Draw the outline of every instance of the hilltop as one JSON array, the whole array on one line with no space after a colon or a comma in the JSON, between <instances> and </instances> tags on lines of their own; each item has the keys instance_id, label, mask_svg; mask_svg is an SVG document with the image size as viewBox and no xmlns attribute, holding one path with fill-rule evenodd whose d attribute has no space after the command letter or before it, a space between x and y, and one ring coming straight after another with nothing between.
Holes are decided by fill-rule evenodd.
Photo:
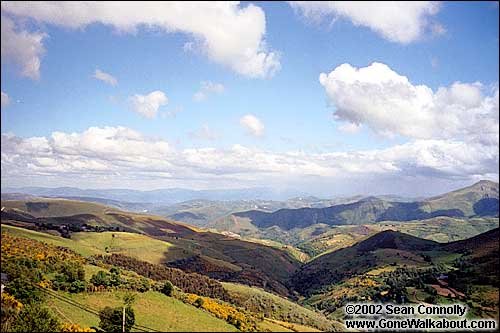
<instances>
[{"instance_id":1,"label":"hilltop","mask_svg":"<svg viewBox=\"0 0 500 333\"><path fill-rule=\"evenodd\" d=\"M206 298L207 309L211 309L212 298L225 301L254 313L265 310L270 316L259 324L272 330L285 327L299 329L303 324L321 329L337 327L319 314L304 310L297 302L327 314L331 320L340 319L338 309L347 301L374 300L401 301L405 299L419 297L434 302L442 301L440 294L452 293L453 298L472 299L474 312L481 317L492 311L491 294L498 289L498 228L465 240L443 243L398 231L407 230L427 236L439 234L445 225L456 233L461 227L463 220L448 217L406 222L382 222L364 225L348 225L330 229L308 239L310 246L321 246L315 240L338 241L335 250L327 250L309 260L298 260L297 249L274 242L255 239L250 241L206 230L158 216L126 212L100 204L63 199L34 198L30 197L25 200L2 200L2 232L7 231L11 236L31 239L71 249L77 254L107 266L117 266L158 281L167 277L184 293L193 293ZM476 229L463 228L461 237L472 230L476 233L482 228L489 230L498 225L497 219L470 218ZM449 277L449 288L440 286L437 278L442 275ZM371 197L360 201L366 205L380 204L381 199ZM303 228L313 234L318 226ZM91 297L84 300L92 305L95 300ZM189 296L190 302L195 302L195 296ZM352 206L353 202L339 206ZM329 228L325 223L319 228ZM438 294L434 300L434 289ZM294 324L287 324L291 319Z\"/></svg>"},{"instance_id":2,"label":"hilltop","mask_svg":"<svg viewBox=\"0 0 500 333\"><path fill-rule=\"evenodd\" d=\"M463 217L490 215L498 216L498 183L487 181L480 181L474 185L458 190L420 201L411 202L389 201L375 197L368 197L352 203L343 204L322 208L281 209L274 212L268 212L253 210L231 214L236 219L249 219L254 226L260 228L267 228L273 226L277 226L285 230L296 228L304 228L316 224L338 225L374 223L384 221L406 221L431 218L436 216Z\"/></svg>"},{"instance_id":3,"label":"hilltop","mask_svg":"<svg viewBox=\"0 0 500 333\"><path fill-rule=\"evenodd\" d=\"M108 252L99 240L103 237L111 237L114 242L118 239L131 240L134 234L118 232L112 234L87 232L89 238L96 237L93 241L87 242L78 237L82 232L69 239L6 225L2 225L2 272L8 273L7 290L24 302L28 302L30 295L17 293L15 281L23 277L25 285L31 277L31 273L24 276L19 270L25 269L24 264L37 260L37 268L45 267L40 276L44 281L41 301L65 322L77 323L82 327L96 327L99 322L98 311L105 306L120 306L120 300L127 292L135 295L134 309L139 330L180 331L187 329L195 331L244 331L267 330L292 331L296 328L311 331L326 330L330 331L339 325L327 319L319 313L304 308L299 305L274 294L237 284L224 284L202 275L189 273L157 263L146 262L128 256L143 257L137 250L137 242L121 242ZM80 286L78 290L63 288L58 284L62 274L68 274L68 266L79 266L78 279L82 280L74 286ZM242 297L248 300L257 298L268 303L270 311L263 316L259 309L244 301ZM116 285L98 285L94 278L97 273L113 277L121 287L116 289ZM159 241L140 234L135 237L145 237L144 247L153 252L162 250L148 245ZM167 295L161 290L165 280L171 281L175 287L171 294ZM269 303L269 300L285 308L279 311ZM288 309L293 310L293 317L285 314ZM199 299L203 300L201 305L195 302ZM117 254L118 249L127 255Z\"/></svg>"},{"instance_id":4,"label":"hilltop","mask_svg":"<svg viewBox=\"0 0 500 333\"><path fill-rule=\"evenodd\" d=\"M446 302L441 296L455 298L465 302L467 299L472 312L477 316L494 316L498 309L498 288L499 228L462 241L446 243L440 243L389 230L378 233L353 245L318 257L303 265L292 278L294 288L306 297L304 303L326 311L331 314L330 318L341 318L340 308L345 303L365 300L376 300L398 302L405 300L422 301L433 303Z\"/></svg>"},{"instance_id":5,"label":"hilltop","mask_svg":"<svg viewBox=\"0 0 500 333\"><path fill-rule=\"evenodd\" d=\"M170 244L169 250L160 254L162 262L177 268L179 259L193 263L189 267L189 271L208 275L225 281L242 282L263 287L283 295L288 295L287 281L299 266L299 262L290 254L284 250L207 231L157 216L124 212L116 209L93 203L56 199L39 199L35 201L2 201L2 222L37 230L44 230L63 235L74 237L89 230L102 231L125 231L144 235Z\"/></svg>"},{"instance_id":6,"label":"hilltop","mask_svg":"<svg viewBox=\"0 0 500 333\"><path fill-rule=\"evenodd\" d=\"M477 234L498 226L498 183L490 181L480 181L473 185L437 196L413 201L400 199L388 195L379 197L371 196L361 198L353 197L353 201L340 202L331 206L321 207L281 208L274 211L268 211L261 209L234 212L228 215L210 222L207 226L214 230L231 232L244 237L267 239L295 246L313 256L323 252L350 245L364 237L386 229L400 230L418 236L441 241L457 240ZM428 230L422 225L424 221L432 227Z\"/></svg>"}]
</instances>

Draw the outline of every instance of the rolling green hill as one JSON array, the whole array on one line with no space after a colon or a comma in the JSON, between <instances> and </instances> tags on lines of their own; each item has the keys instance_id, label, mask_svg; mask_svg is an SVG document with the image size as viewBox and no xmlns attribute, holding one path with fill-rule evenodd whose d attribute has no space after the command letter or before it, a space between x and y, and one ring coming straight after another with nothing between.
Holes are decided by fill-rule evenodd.
<instances>
[{"instance_id":1,"label":"rolling green hill","mask_svg":"<svg viewBox=\"0 0 500 333\"><path fill-rule=\"evenodd\" d=\"M426 205L424 207L429 211L436 211L454 209L458 209L463 212L465 216L486 215L489 213L498 216L499 184L495 182L486 180L482 180L468 187L454 191L438 196L430 198L424 201ZM497 199L496 212L492 212L487 210L481 210L477 203L484 199Z\"/></svg>"},{"instance_id":2,"label":"rolling green hill","mask_svg":"<svg viewBox=\"0 0 500 333\"><path fill-rule=\"evenodd\" d=\"M104 249L107 245L112 233L75 233L73 238L67 239L52 235L7 225L2 225L2 260L7 259L3 253L20 255L15 248L16 244L25 247L18 240L25 239L39 241L26 244L33 248L39 248L42 242L71 249L85 256L94 255L88 259L94 264L84 264L87 284L91 282L90 276L101 271L109 272L109 267L121 267L121 279L143 280L141 275L151 277L151 286L159 278L164 280L167 275L160 275L159 265L145 264L139 260L133 261L125 256L120 257L123 262L112 260L113 266L108 266L107 260L101 260L93 254L105 254L104 258L112 258L118 254L108 255ZM330 330L341 327L320 314L302 307L286 299L257 288L241 285L226 283L222 288L230 292L224 299L231 302L234 307L240 307L252 315L259 330L271 329L281 331L309 331ZM183 301L182 291L176 291L176 298L168 297L152 290L152 291L135 293L136 299L134 306L138 325L143 325L161 331L177 331L187 329L195 331L234 331L235 327L217 317L218 310L202 311ZM87 292L75 294L61 291L47 291L47 306L65 323L76 323L83 327L97 326L99 320L96 313L105 306L119 306L124 292L113 289L105 292ZM121 239L126 246L133 249L136 242L141 239L132 238L129 243L125 240L136 234L116 232L114 239ZM187 279L198 277L185 275L182 279L168 278L181 288L186 288L185 283ZM264 304L267 308L264 314L259 304ZM207 282L199 281L198 285L202 286ZM57 251L56 247L49 251ZM147 237L142 234L137 237ZM29 252L33 256L39 255Z\"/></svg>"},{"instance_id":3,"label":"rolling green hill","mask_svg":"<svg viewBox=\"0 0 500 333\"><path fill-rule=\"evenodd\" d=\"M334 251L346 247L384 230L394 230L418 237L439 242L449 242L468 238L498 227L499 223L498 218L488 217L481 217L465 219L460 219L448 217L437 217L429 219L411 221L405 222L391 221L381 222L376 224L337 226L328 228L319 235L308 238L295 244L298 248L314 256Z\"/></svg>"},{"instance_id":4,"label":"rolling green hill","mask_svg":"<svg viewBox=\"0 0 500 333\"><path fill-rule=\"evenodd\" d=\"M322 331L329 331L341 329L338 324L327 319L321 314L312 310L303 307L295 303L266 291L262 289L239 284L227 283L223 283L224 288L228 290L234 303L254 313L259 313L265 316L266 318L314 327Z\"/></svg>"},{"instance_id":5,"label":"rolling green hill","mask_svg":"<svg viewBox=\"0 0 500 333\"><path fill-rule=\"evenodd\" d=\"M303 294L308 294L323 287L337 283L380 266L391 264L413 266L425 265L425 261L421 253L434 250L439 246L439 243L422 239L405 234L390 230L387 230L376 234L352 246L341 249L318 257L301 267L299 271L293 276L293 284L297 291Z\"/></svg>"},{"instance_id":6,"label":"rolling green hill","mask_svg":"<svg viewBox=\"0 0 500 333\"><path fill-rule=\"evenodd\" d=\"M446 302L446 297L465 302L472 308L472 315L479 317L494 316L498 311L498 297L494 297L498 292L499 282L498 278L499 274L499 229L497 228L468 239L449 243L440 243L389 230L380 232L353 245L318 257L302 266L292 279L295 289L306 297L304 303L329 313L329 318L338 319L341 314L339 309L346 302L355 302L373 300L400 302L415 299L415 294L419 293L420 301L431 303L439 303Z\"/></svg>"},{"instance_id":7,"label":"rolling green hill","mask_svg":"<svg viewBox=\"0 0 500 333\"><path fill-rule=\"evenodd\" d=\"M193 306L188 305L174 298L166 296L158 292L149 291L144 293L137 293L133 307L137 318L136 324L163 332L172 331L234 332L238 331L234 326L229 324L223 320L219 319L204 311ZM49 308L53 309L54 313L58 314L69 322L77 323L83 327L97 327L99 322L99 317L80 308L72 305L60 299L50 297L47 302ZM121 305L121 299L125 293L121 292L104 292L81 294L75 294L59 292L60 296L78 303L89 309L98 310L107 306L115 307Z\"/></svg>"},{"instance_id":8,"label":"rolling green hill","mask_svg":"<svg viewBox=\"0 0 500 333\"><path fill-rule=\"evenodd\" d=\"M50 232L60 232L61 228L82 230L90 225L129 231L135 231L136 235L127 234L113 239L113 233L97 236L92 232L72 232L70 236L77 238L79 246L90 251L107 251L111 253L123 253L133 256L144 256L144 260L165 263L173 267L178 267L180 259L193 264L182 268L189 272L195 272L226 281L241 282L262 287L288 297L287 281L299 266L299 261L288 251L254 242L249 242L217 233L207 231L182 223L176 222L157 216L124 212L94 203L52 199L51 200L21 201L2 201L2 223L11 224L33 229L38 229L52 226ZM123 237L129 237L128 241Z\"/></svg>"},{"instance_id":9,"label":"rolling green hill","mask_svg":"<svg viewBox=\"0 0 500 333\"><path fill-rule=\"evenodd\" d=\"M3 224L1 230L7 230L12 234L17 236L29 238L45 242L54 245L67 247L84 256L100 254L106 254L119 253L144 260L153 263L160 263L164 261L165 254L172 245L166 242L162 241L140 234L124 232L104 232L100 233L92 232L81 232L73 233L71 239L68 239L53 235L7 225Z\"/></svg>"},{"instance_id":10,"label":"rolling green hill","mask_svg":"<svg viewBox=\"0 0 500 333\"><path fill-rule=\"evenodd\" d=\"M297 209L282 209L272 212L261 210L253 210L233 213L208 224L210 230L231 233L244 239L256 239L269 240L294 247L312 257L345 247L383 230L396 230L419 237L444 242L458 240L473 236L498 226L498 183L490 181L480 181L474 185L438 196L417 201L394 200L391 196L377 197L365 197L360 200L327 207L305 207Z\"/></svg>"},{"instance_id":11,"label":"rolling green hill","mask_svg":"<svg viewBox=\"0 0 500 333\"><path fill-rule=\"evenodd\" d=\"M498 216L498 183L487 181L481 181L471 186L421 201L408 202L390 201L375 197L368 197L356 202L341 204L323 208L280 209L273 212L268 212L260 210L253 210L235 213L229 216L214 222L211 226L219 230L227 230L235 232L244 231L253 232L252 228L264 229L275 226L285 230L290 230L296 228L305 228L316 224L337 225L353 225L375 223L383 221L406 221L427 219L439 216L457 217L459 218L490 215Z\"/></svg>"}]
</instances>

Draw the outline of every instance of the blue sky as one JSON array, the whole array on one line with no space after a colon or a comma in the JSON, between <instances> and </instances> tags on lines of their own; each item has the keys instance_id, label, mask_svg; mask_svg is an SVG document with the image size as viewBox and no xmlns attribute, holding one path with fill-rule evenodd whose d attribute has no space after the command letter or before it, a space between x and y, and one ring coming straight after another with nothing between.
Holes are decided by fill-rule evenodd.
<instances>
[{"instance_id":1,"label":"blue sky","mask_svg":"<svg viewBox=\"0 0 500 333\"><path fill-rule=\"evenodd\" d=\"M487 139L480 135L481 123L486 115L492 127L498 127L498 106L485 106L498 96L499 25L498 6L495 2L471 2L421 3L417 9L395 8L380 21L371 17L372 8L293 4L282 2L246 2L226 7L227 17L203 13L202 9L191 6L180 8L181 18L168 16L169 7L157 7L154 15L135 3L140 21L150 26L137 25L131 30L137 19L133 14L114 11L111 18L106 8L93 9L85 17L71 10L71 4L49 10L49 5L25 6L2 1L2 126L2 182L12 186L38 185L45 186L75 185L81 187L182 187L205 188L261 186L268 184L275 186L310 187L313 193L328 194L323 186L336 186L338 194L353 191L411 192L418 183L432 192L463 185L481 178L498 179L498 131L491 130ZM335 74L329 83L321 84L319 78L321 73L329 74L344 63L354 69L371 68L373 63L385 64L378 76L387 74L390 80L376 83L382 95L367 96L364 89L377 94L378 88L355 85L344 76ZM402 115L401 126L392 122L385 109L370 108L370 101L387 98L406 100L399 90L390 90L398 79L389 73L408 78L405 88L413 92L419 84L431 88L434 94L417 97L408 105L397 102L390 114ZM122 165L94 147L114 143L129 146L122 136L144 143L144 162ZM271 64L272 70L257 66L249 72L239 49L252 48L251 61L261 52L278 55L279 65ZM149 117L134 108L134 95L146 96L155 91L161 92L163 102ZM94 127L117 129L120 125L136 134L90 133L97 137L85 141L83 133ZM192 98L204 85L218 85L219 91L208 91L203 101ZM113 85L92 77L97 69L116 78L117 84ZM39 69L23 73L24 59L41 61ZM443 132L430 128L426 121L443 124L451 123L453 128ZM478 153L472 161L452 154L454 150ZM362 170L374 158L366 155L367 151L377 153L376 162L380 167ZM360 180L371 186L346 190L346 186ZM200 31L219 26L225 31L207 35ZM165 151L147 150L160 142L169 145ZM204 21L198 26L184 22L200 15ZM420 99L433 98L433 107L422 107ZM33 137L44 137L43 146L35 147ZM44 51L26 52L30 42ZM64 142L53 138L54 131L64 133ZM390 25L409 33L395 36ZM447 97L437 96L438 87L445 87ZM141 153L120 148L120 152L129 156ZM356 82L373 83L360 74ZM398 19L409 14L410 26ZM259 45L242 42L256 38ZM74 175L81 175L80 183L74 184ZM451 105L449 110L441 108L442 102ZM466 85L451 89L456 81ZM13 29L3 28L8 19ZM72 164L75 159L90 165ZM56 14L66 11L66 20ZM36 40L36 35L44 34L41 42ZM413 113L426 113L414 119ZM234 146L246 148L243 154ZM402 186L393 186L396 178ZM256 12L245 12L251 6ZM348 85L339 88L338 81Z\"/></svg>"}]
</instances>

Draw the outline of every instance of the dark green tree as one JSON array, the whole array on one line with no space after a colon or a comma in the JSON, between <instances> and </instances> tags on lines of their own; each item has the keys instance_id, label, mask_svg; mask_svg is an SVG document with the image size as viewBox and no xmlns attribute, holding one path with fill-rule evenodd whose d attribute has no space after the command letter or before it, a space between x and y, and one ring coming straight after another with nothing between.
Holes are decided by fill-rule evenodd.
<instances>
[{"instance_id":1,"label":"dark green tree","mask_svg":"<svg viewBox=\"0 0 500 333\"><path fill-rule=\"evenodd\" d=\"M9 294L13 296L23 304L30 304L39 302L43 300L43 293L36 287L32 281L25 277L20 277L9 281L6 285L6 290Z\"/></svg>"},{"instance_id":2,"label":"dark green tree","mask_svg":"<svg viewBox=\"0 0 500 333\"><path fill-rule=\"evenodd\" d=\"M204 300L200 297L201 298L197 298L194 303L195 306L198 307L202 307L204 303Z\"/></svg>"},{"instance_id":3,"label":"dark green tree","mask_svg":"<svg viewBox=\"0 0 500 333\"><path fill-rule=\"evenodd\" d=\"M120 307L116 308L106 307L100 311L99 314L100 322L98 326L106 332L122 332L122 308ZM135 314L133 309L128 305L125 309L125 332L130 332L131 329L135 322Z\"/></svg>"},{"instance_id":4,"label":"dark green tree","mask_svg":"<svg viewBox=\"0 0 500 333\"><path fill-rule=\"evenodd\" d=\"M172 296L172 293L174 288L171 282L167 280L164 284L162 288L161 292L167 296Z\"/></svg>"},{"instance_id":5,"label":"dark green tree","mask_svg":"<svg viewBox=\"0 0 500 333\"><path fill-rule=\"evenodd\" d=\"M99 271L91 277L90 281L93 285L98 286L109 286L110 284L110 278L109 274L104 271Z\"/></svg>"},{"instance_id":6,"label":"dark green tree","mask_svg":"<svg viewBox=\"0 0 500 333\"><path fill-rule=\"evenodd\" d=\"M12 325L11 328L13 332L56 332L61 331L61 324L57 319L47 308L36 305L27 305L22 309L17 318Z\"/></svg>"},{"instance_id":7,"label":"dark green tree","mask_svg":"<svg viewBox=\"0 0 500 333\"><path fill-rule=\"evenodd\" d=\"M138 287L138 291L141 292L145 292L150 290L151 289L151 285L148 279L143 277L140 279L140 283Z\"/></svg>"}]
</instances>

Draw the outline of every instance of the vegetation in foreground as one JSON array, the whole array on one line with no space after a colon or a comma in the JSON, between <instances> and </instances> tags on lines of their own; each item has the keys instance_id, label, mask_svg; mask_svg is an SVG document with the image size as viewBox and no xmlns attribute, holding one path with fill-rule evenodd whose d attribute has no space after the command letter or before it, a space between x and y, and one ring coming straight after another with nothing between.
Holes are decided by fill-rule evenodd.
<instances>
[{"instance_id":1,"label":"vegetation in foreground","mask_svg":"<svg viewBox=\"0 0 500 333\"><path fill-rule=\"evenodd\" d=\"M48 329L53 330L85 330L114 329L121 325L118 321L118 315L125 306L127 321L127 331L144 330L145 326L154 330L163 331L167 330L260 331L278 326L285 330L293 324L285 321L277 323L272 321L279 317L273 314L267 318L238 305L222 288L221 293L207 297L199 294L210 290L210 278L196 274L187 274L178 270L141 261L122 255L97 256L86 258L66 248L51 245L34 240L11 235L9 231L16 228L9 227L2 231L2 268L9 277L2 301L2 330L19 331ZM135 302L124 303L123 299L129 294L135 295ZM178 287L163 276L169 271L171 280L178 282ZM26 311L31 311L29 317L34 319L26 323ZM197 294L184 292L191 290L195 285ZM191 285L189 279L202 279ZM183 276L175 280L176 273ZM21 275L15 272L31 273ZM163 311L165 315L158 315Z\"/></svg>"}]
</instances>

